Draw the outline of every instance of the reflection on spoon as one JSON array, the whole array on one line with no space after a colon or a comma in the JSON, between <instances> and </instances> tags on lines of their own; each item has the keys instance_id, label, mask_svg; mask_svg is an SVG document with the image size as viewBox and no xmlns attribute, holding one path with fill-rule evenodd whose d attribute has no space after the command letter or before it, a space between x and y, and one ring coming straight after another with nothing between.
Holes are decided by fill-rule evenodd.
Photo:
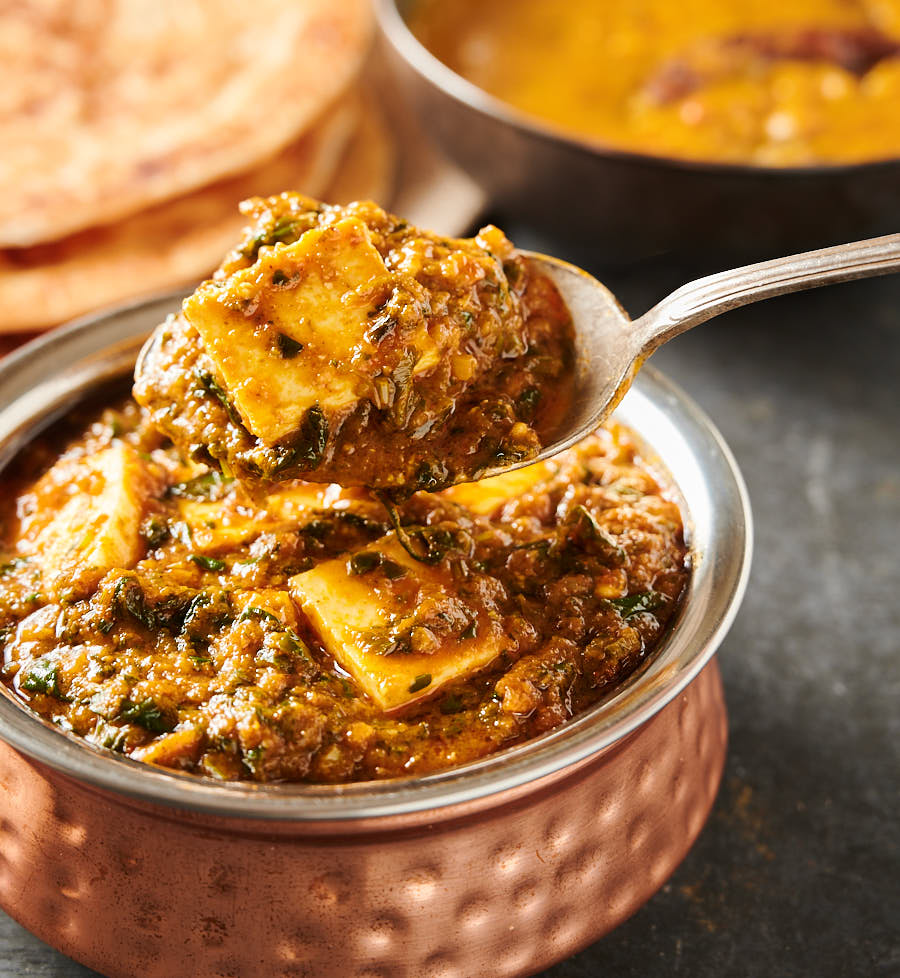
<instances>
[{"instance_id":1,"label":"reflection on spoon","mask_svg":"<svg viewBox=\"0 0 900 978\"><path fill-rule=\"evenodd\" d=\"M555 431L546 432L540 460L556 454L594 431L609 416L626 392L639 368L662 344L697 325L731 309L774 296L853 279L877 276L900 270L900 232L889 235L762 262L708 276L682 286L633 322L608 289L586 272L564 261L534 253L525 253L531 262L556 285L571 313L576 335L576 357L571 407ZM517 463L504 468L518 468L527 463Z\"/></svg>"}]
</instances>

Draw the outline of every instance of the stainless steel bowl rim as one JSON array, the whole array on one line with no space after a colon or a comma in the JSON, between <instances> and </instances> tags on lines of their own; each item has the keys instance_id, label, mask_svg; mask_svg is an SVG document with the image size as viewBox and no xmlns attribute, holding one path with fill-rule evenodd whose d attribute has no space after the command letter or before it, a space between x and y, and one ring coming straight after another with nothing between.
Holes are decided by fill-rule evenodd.
<instances>
[{"instance_id":1,"label":"stainless steel bowl rim","mask_svg":"<svg viewBox=\"0 0 900 978\"><path fill-rule=\"evenodd\" d=\"M679 488L690 534L694 568L684 603L663 643L638 672L608 699L547 734L474 763L431 775L343 785L221 783L140 763L91 746L37 717L0 684L0 738L27 756L95 787L143 801L223 816L305 823L328 823L385 819L476 803L480 805L536 781L560 775L614 745L651 718L691 682L715 652L736 615L748 579L752 546L752 519L745 485L733 456L709 418L680 389L653 368L645 367L616 414L650 446ZM178 306L179 292L78 320L33 341L0 362L0 469L5 468L21 446L86 392L127 374L146 334Z\"/></svg>"},{"instance_id":2,"label":"stainless steel bowl rim","mask_svg":"<svg viewBox=\"0 0 900 978\"><path fill-rule=\"evenodd\" d=\"M436 87L473 110L495 118L519 130L553 143L561 143L576 152L634 163L702 173L769 175L774 179L791 176L804 177L868 172L881 167L896 167L900 156L848 163L778 166L676 157L630 150L585 137L529 114L494 96L456 72L435 56L413 34L401 13L397 0L375 0L375 10L379 28L399 56Z\"/></svg>"}]
</instances>

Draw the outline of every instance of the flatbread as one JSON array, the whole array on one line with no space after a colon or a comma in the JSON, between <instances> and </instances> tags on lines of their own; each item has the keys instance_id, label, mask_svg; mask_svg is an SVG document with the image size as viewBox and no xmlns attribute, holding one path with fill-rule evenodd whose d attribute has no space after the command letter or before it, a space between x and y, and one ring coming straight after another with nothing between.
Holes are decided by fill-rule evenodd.
<instances>
[{"instance_id":1,"label":"flatbread","mask_svg":"<svg viewBox=\"0 0 900 978\"><path fill-rule=\"evenodd\" d=\"M29 246L122 218L154 204L251 168L289 144L345 89L361 65L371 34L370 0L25 0L4 6L0 46L5 81L0 90L0 246Z\"/></svg>"},{"instance_id":2,"label":"flatbread","mask_svg":"<svg viewBox=\"0 0 900 978\"><path fill-rule=\"evenodd\" d=\"M236 207L247 196L273 194L290 187L318 197L323 196L360 118L360 103L348 98L327 111L324 119L277 157L247 173L155 207L113 225L87 230L54 243L23 249L0 250L0 331L34 330L50 326L101 307L193 282L210 273L238 238L246 221Z\"/></svg>"},{"instance_id":3,"label":"flatbread","mask_svg":"<svg viewBox=\"0 0 900 978\"><path fill-rule=\"evenodd\" d=\"M385 206L390 204L394 194L396 155L395 144L383 114L374 101L369 100L365 104L356 130L351 138L336 172L323 197L328 203L346 204L356 200L373 200Z\"/></svg>"}]
</instances>

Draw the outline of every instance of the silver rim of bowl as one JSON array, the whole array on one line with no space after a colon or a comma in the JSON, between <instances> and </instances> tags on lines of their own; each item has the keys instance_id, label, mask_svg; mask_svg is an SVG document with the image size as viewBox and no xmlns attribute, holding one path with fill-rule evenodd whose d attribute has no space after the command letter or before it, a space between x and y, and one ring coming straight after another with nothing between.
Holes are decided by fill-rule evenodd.
<instances>
[{"instance_id":1,"label":"silver rim of bowl","mask_svg":"<svg viewBox=\"0 0 900 978\"><path fill-rule=\"evenodd\" d=\"M37 717L0 684L0 738L24 754L82 782L140 800L223 816L307 823L327 823L386 818L490 802L490 797L565 773L640 727L683 690L712 657L735 617L747 583L752 550L752 518L745 485L732 454L708 417L675 385L653 368L645 367L615 415L648 445L648 454L664 467L677 489L690 539L694 569L682 607L658 650L613 696L545 735L473 763L431 775L345 785L223 783L146 765L91 746ZM0 362L0 470L6 467L21 447L86 393L126 377L148 332L179 305L180 294L171 294L80 320L33 341Z\"/></svg>"}]
</instances>

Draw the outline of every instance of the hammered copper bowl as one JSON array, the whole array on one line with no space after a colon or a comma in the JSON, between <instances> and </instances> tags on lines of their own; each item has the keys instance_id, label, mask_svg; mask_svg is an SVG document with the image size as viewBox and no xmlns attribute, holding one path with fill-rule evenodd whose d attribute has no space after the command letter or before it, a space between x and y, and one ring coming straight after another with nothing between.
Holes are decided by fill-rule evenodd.
<instances>
[{"instance_id":1,"label":"hammered copper bowl","mask_svg":"<svg viewBox=\"0 0 900 978\"><path fill-rule=\"evenodd\" d=\"M375 6L385 54L403 95L417 114L425 130L484 190L492 205L564 239L579 238L588 243L596 261L619 262L669 250L716 255L722 248L742 257L784 254L891 232L900 220L900 159L837 165L772 167L687 160L620 149L559 129L512 107L451 70L427 50L410 31L404 17L417 0L376 0Z\"/></svg>"},{"instance_id":2,"label":"hammered copper bowl","mask_svg":"<svg viewBox=\"0 0 900 978\"><path fill-rule=\"evenodd\" d=\"M704 824L719 783L726 747L726 715L715 651L734 617L745 585L750 555L750 516L745 490L734 460L707 418L682 393L655 371L645 368L618 414L646 443L677 484L690 534L694 571L684 605L660 649L613 697L555 731L493 757L433 776L345 786L223 784L143 765L87 746L29 713L3 688L0 713L0 905L42 939L105 975L132 978L287 976L493 978L533 973L574 952L616 926L656 891L683 857ZM147 332L177 303L172 296L68 327L31 344L0 364L0 465L6 466L24 442L83 395L126 375Z\"/></svg>"}]
</instances>

